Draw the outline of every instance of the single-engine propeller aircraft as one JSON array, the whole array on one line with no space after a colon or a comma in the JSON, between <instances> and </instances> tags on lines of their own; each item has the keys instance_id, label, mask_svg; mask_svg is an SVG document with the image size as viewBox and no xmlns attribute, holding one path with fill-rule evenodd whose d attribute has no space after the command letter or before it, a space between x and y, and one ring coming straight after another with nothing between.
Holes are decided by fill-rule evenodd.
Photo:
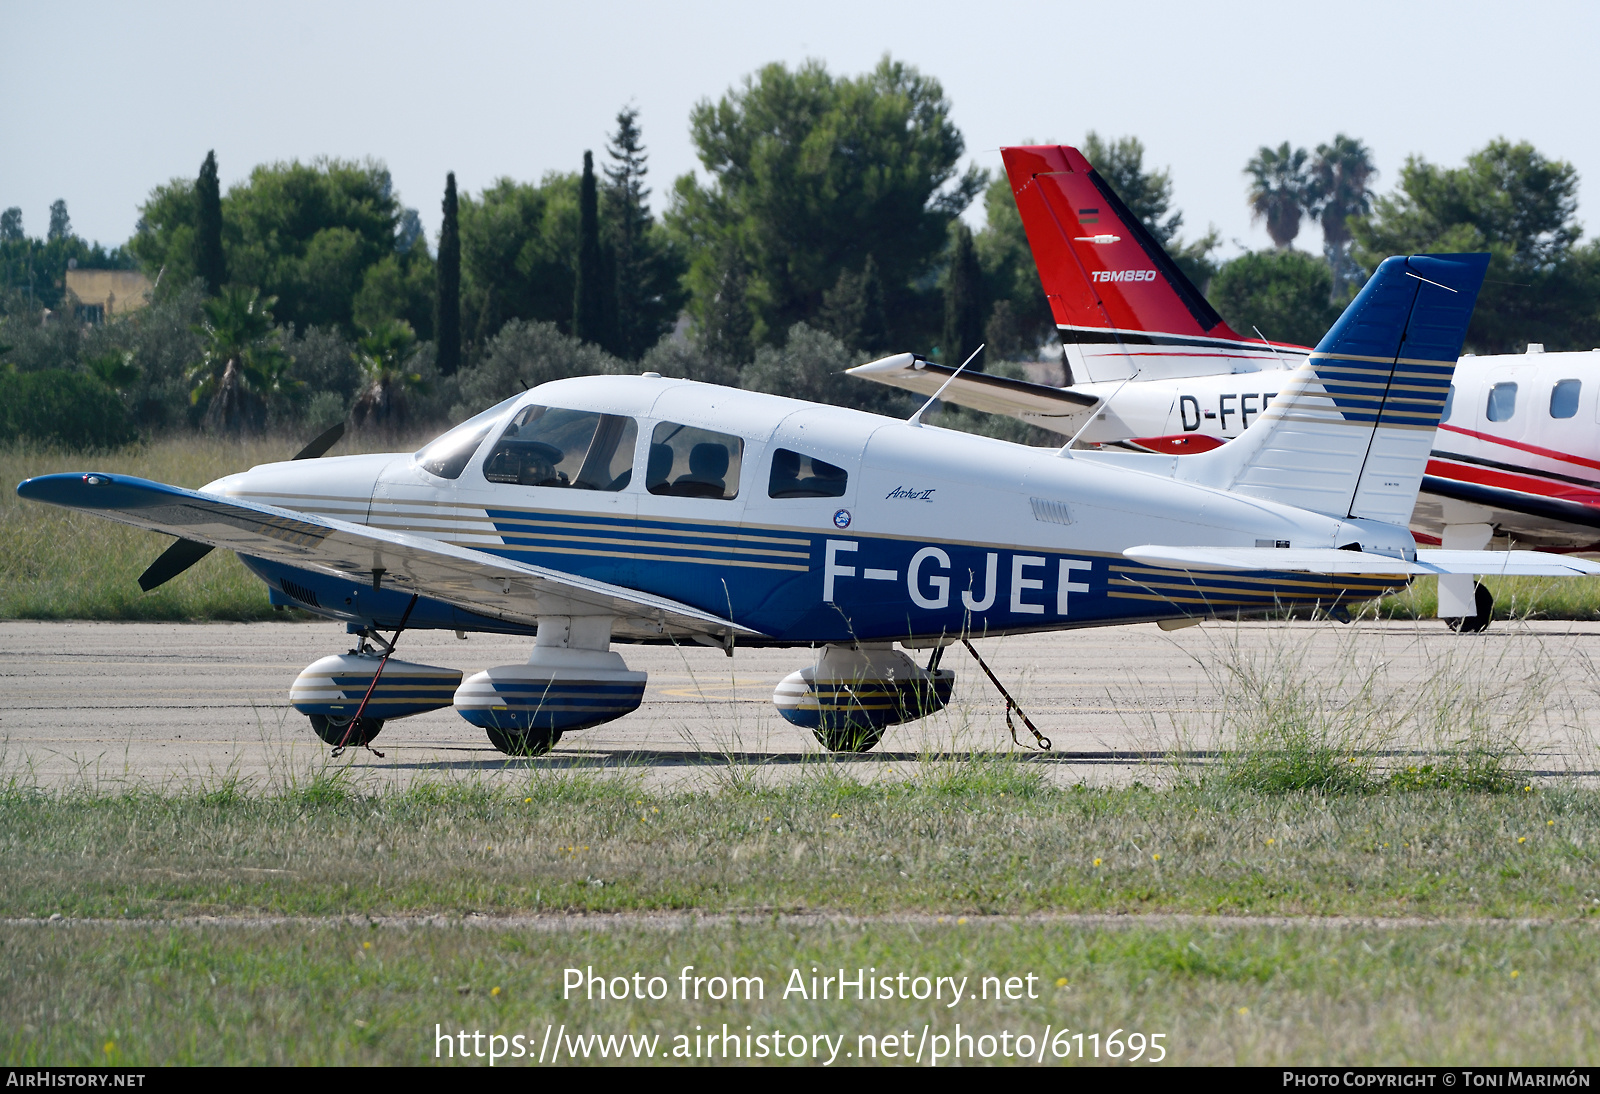
<instances>
[{"instance_id":1,"label":"single-engine propeller aircraft","mask_svg":"<svg viewBox=\"0 0 1600 1094\"><path fill-rule=\"evenodd\" d=\"M1066 145L1002 148L1008 178L1062 342L1065 387L1057 387L967 371L950 383L944 399L987 412L1005 414L1088 443L1175 454L1205 452L1243 434L1274 398L1288 371L1306 362L1310 348L1242 336L1226 323L1080 152ZM1460 358L1410 525L1421 540L1450 548L1483 549L1497 536L1510 544L1564 551L1600 552L1600 357L1600 353L1543 354L1536 343L1529 354ZM1439 615L1457 630L1480 631L1491 621L1492 596L1471 574L1451 574L1439 581ZM956 369L902 353L849 370L863 378L929 395L950 380Z\"/></svg>"},{"instance_id":2,"label":"single-engine propeller aircraft","mask_svg":"<svg viewBox=\"0 0 1600 1094\"><path fill-rule=\"evenodd\" d=\"M476 415L415 453L298 460L259 466L192 490L101 472L41 476L19 484L19 495L182 537L145 577L164 580L209 546L234 550L280 600L344 622L362 638L355 651L314 661L291 686L291 702L330 744L367 743L387 720L451 705L508 754L542 753L565 733L620 718L640 705L646 674L629 670L613 642L676 642L817 647L814 661L778 683L773 700L782 714L832 750L869 750L888 726L927 715L948 703L954 674L937 666L944 646L969 637L1150 621L1172 623L1286 607L1340 609L1424 575L1485 568L1483 552L1418 550L1406 527L1488 256L1468 254L1389 258L1325 338L1235 442L1192 457L1038 449L866 413L652 375L573 378L544 384ZM388 659L406 626L534 634L530 660L473 674ZM1536 574L1600 574L1600 565L1530 552L1495 553L1494 568ZM894 645L933 651L925 668Z\"/></svg>"}]
</instances>

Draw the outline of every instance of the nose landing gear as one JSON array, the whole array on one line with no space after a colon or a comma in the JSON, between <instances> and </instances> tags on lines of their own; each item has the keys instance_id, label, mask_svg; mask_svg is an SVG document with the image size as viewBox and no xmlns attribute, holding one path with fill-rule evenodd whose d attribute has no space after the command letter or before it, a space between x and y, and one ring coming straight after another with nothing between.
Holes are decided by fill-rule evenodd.
<instances>
[{"instance_id":1,"label":"nose landing gear","mask_svg":"<svg viewBox=\"0 0 1600 1094\"><path fill-rule=\"evenodd\" d=\"M365 746L379 735L385 723L384 719L365 717L357 719L319 714L310 714L309 721L312 729L321 740L330 745L357 747Z\"/></svg>"}]
</instances>

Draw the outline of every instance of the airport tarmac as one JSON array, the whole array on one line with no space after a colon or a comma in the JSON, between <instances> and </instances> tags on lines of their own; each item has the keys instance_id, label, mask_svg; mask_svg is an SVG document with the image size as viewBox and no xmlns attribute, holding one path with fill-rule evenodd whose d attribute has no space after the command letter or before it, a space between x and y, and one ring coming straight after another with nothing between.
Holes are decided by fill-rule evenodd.
<instances>
[{"instance_id":1,"label":"airport tarmac","mask_svg":"<svg viewBox=\"0 0 1600 1094\"><path fill-rule=\"evenodd\" d=\"M1261 694L1248 681L1298 677L1332 710L1363 710L1363 687L1379 697L1380 722L1395 720L1413 699L1437 709L1446 693L1468 698L1519 739L1526 754L1517 766L1551 779L1593 778L1600 765L1600 626L1563 622L1499 622L1484 635L1455 636L1435 620L1416 623L1213 623L1171 632L1145 625L980 640L977 648L1054 747L1036 758L1054 783L1160 782L1178 763L1202 763L1226 735L1224 713L1250 710ZM166 624L0 622L0 773L22 785L173 788L234 776L266 792L308 778L329 762L329 752L287 702L289 684L306 663L354 645L342 626L330 623ZM734 658L707 647L617 646L631 666L651 676L642 708L618 721L566 736L548 757L510 761L450 709L390 722L373 744L382 756L354 748L341 757L361 779L390 784L422 777L529 778L529 769L631 767L656 784L716 783L735 774L780 779L828 758L809 733L786 724L769 701L774 685L813 657L806 648L739 650ZM942 661L958 676L951 706L933 718L889 729L877 751L839 759L855 778L910 776L932 756L990 756L1021 752L1006 730L1003 701L960 645ZM398 657L473 671L527 660L531 639L418 631L403 636ZM1418 744L1391 726L1372 724L1373 740L1398 754Z\"/></svg>"}]
</instances>

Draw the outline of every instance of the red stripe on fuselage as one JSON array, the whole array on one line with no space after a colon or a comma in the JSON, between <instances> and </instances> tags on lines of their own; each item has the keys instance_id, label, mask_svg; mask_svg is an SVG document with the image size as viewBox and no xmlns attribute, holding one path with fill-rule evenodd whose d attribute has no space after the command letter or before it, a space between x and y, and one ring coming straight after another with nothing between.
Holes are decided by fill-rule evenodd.
<instances>
[{"instance_id":1,"label":"red stripe on fuselage","mask_svg":"<svg viewBox=\"0 0 1600 1094\"><path fill-rule=\"evenodd\" d=\"M1439 429L1453 432L1479 440L1504 446L1557 461L1593 469L1600 470L1600 461L1561 452L1447 424L1440 424Z\"/></svg>"},{"instance_id":2,"label":"red stripe on fuselage","mask_svg":"<svg viewBox=\"0 0 1600 1094\"><path fill-rule=\"evenodd\" d=\"M1488 486L1600 508L1600 489L1589 488L1539 477L1537 472L1514 473L1472 464L1443 461L1449 457L1440 458L1436 457L1429 460L1426 471L1428 475L1450 480Z\"/></svg>"}]
</instances>

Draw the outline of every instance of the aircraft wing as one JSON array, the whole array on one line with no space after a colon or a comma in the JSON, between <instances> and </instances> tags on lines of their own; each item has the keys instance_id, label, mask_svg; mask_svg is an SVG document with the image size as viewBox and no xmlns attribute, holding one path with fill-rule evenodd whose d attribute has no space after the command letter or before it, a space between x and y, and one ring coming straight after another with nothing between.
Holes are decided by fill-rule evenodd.
<instances>
[{"instance_id":1,"label":"aircraft wing","mask_svg":"<svg viewBox=\"0 0 1600 1094\"><path fill-rule=\"evenodd\" d=\"M1098 397L1067 389L968 370L961 373L940 396L941 400L985 412L1011 416L1048 429L1071 434L1076 428L1067 424L1075 418L1079 424L1101 401ZM848 374L932 397L958 371L954 368L930 362L914 354L903 353L847 369Z\"/></svg>"},{"instance_id":2,"label":"aircraft wing","mask_svg":"<svg viewBox=\"0 0 1600 1094\"><path fill-rule=\"evenodd\" d=\"M1584 501L1429 474L1424 476L1412 525L1435 534L1445 525L1441 500L1448 499L1472 503L1488 510L1485 522L1512 528L1523 542L1587 545L1600 538L1600 507Z\"/></svg>"},{"instance_id":3,"label":"aircraft wing","mask_svg":"<svg viewBox=\"0 0 1600 1094\"><path fill-rule=\"evenodd\" d=\"M1125 549L1124 556L1141 563L1184 570L1290 571L1334 575L1402 575L1421 576L1448 574L1543 576L1571 576L1600 574L1600 564L1568 556L1529 551L1488 551L1418 550L1416 562L1365 552L1327 548L1242 548L1176 547L1149 545Z\"/></svg>"},{"instance_id":4,"label":"aircraft wing","mask_svg":"<svg viewBox=\"0 0 1600 1094\"><path fill-rule=\"evenodd\" d=\"M712 635L760 633L675 600L422 537L199 492L125 475L67 473L32 478L17 486L19 496L84 512L126 524L368 584L374 581L500 619L531 624L541 615L610 615L618 617L619 629L660 633L660 629Z\"/></svg>"}]
</instances>

